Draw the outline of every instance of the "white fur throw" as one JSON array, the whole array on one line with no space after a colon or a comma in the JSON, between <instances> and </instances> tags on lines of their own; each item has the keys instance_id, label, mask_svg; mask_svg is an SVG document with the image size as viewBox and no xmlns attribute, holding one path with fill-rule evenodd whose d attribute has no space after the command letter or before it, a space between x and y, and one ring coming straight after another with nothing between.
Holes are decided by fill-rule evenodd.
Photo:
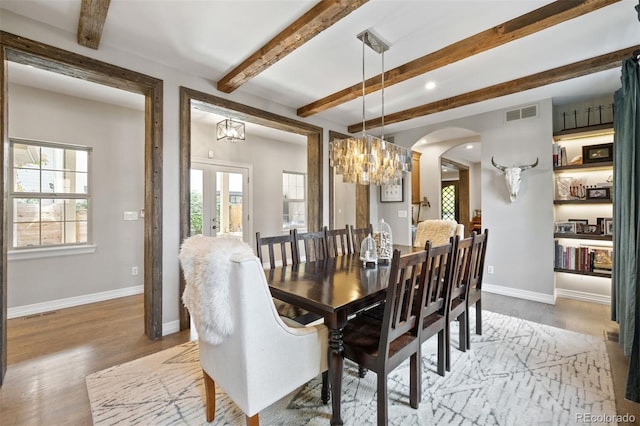
<instances>
[{"instance_id":1,"label":"white fur throw","mask_svg":"<svg viewBox=\"0 0 640 426\"><path fill-rule=\"evenodd\" d=\"M229 295L229 276L231 269L230 258L237 254L253 255L253 251L247 243L231 238L216 238L199 235L195 235L185 240L181 247L179 258L184 274L186 284L182 299L184 305L188 310L193 319L200 338L213 345L221 344L225 336L230 335L233 331L232 308Z\"/></svg>"},{"instance_id":2,"label":"white fur throw","mask_svg":"<svg viewBox=\"0 0 640 426\"><path fill-rule=\"evenodd\" d=\"M431 241L433 246L443 245L449 242L450 237L454 236L456 232L457 222L454 220L425 220L425 221L418 223L415 240L413 246L416 247L424 247L427 241Z\"/></svg>"}]
</instances>

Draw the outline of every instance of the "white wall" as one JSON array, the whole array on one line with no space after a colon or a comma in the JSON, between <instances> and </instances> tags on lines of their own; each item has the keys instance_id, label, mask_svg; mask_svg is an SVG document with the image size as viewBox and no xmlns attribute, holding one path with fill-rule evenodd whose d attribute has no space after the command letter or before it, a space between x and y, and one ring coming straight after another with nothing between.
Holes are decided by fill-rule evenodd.
<instances>
[{"instance_id":1,"label":"white wall","mask_svg":"<svg viewBox=\"0 0 640 426\"><path fill-rule=\"evenodd\" d=\"M494 267L495 274L484 274L485 289L549 303L554 303L553 240L553 180L551 160L552 128L552 102L548 99L539 101L539 117L505 124L502 110L423 127L395 134L395 142L409 148L423 137L436 130L451 127L466 128L479 134L482 145L481 177L482 209L483 228L488 228L490 233L487 251L486 264ZM437 217L438 209L434 208L434 201L440 198L439 189L428 182L439 181L439 157L447 148L439 146L426 146L421 157L421 189L425 188L422 195L428 196L432 204L428 217ZM510 202L502 173L491 166L492 155L502 164L521 164L532 163L537 156L540 162L538 167L525 172L518 199L514 202Z\"/></svg>"},{"instance_id":2,"label":"white wall","mask_svg":"<svg viewBox=\"0 0 640 426\"><path fill-rule=\"evenodd\" d=\"M282 235L282 216L283 212L282 195L282 171L307 173L307 149L306 145L285 142L248 135L244 142L231 143L215 140L215 126L208 123L192 122L191 149L192 159L201 158L207 158L209 150L214 152L213 159L253 165L252 197L253 201L253 234L249 240L255 242L255 232L260 232L264 236Z\"/></svg>"},{"instance_id":3,"label":"white wall","mask_svg":"<svg viewBox=\"0 0 640 426\"><path fill-rule=\"evenodd\" d=\"M123 221L123 211L138 211L144 207L144 112L72 97L14 84L9 86L9 137L89 146L93 148L91 178L93 241L97 248L94 253L69 256L61 256L27 260L10 260L8 267L8 305L10 309L50 301L77 297L142 285L143 257L143 220ZM131 275L132 266L138 266L140 274L136 276Z\"/></svg>"}]
</instances>

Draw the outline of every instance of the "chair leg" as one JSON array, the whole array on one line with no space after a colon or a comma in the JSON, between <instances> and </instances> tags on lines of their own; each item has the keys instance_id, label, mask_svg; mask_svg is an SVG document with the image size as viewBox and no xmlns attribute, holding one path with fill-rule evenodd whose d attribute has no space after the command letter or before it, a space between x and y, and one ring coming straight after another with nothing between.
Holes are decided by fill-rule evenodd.
<instances>
[{"instance_id":1,"label":"chair leg","mask_svg":"<svg viewBox=\"0 0 640 426\"><path fill-rule=\"evenodd\" d=\"M447 354L447 348L445 335L446 333L445 329L438 332L438 336L437 371L440 376L445 376L445 366Z\"/></svg>"},{"instance_id":2,"label":"chair leg","mask_svg":"<svg viewBox=\"0 0 640 426\"><path fill-rule=\"evenodd\" d=\"M467 300L467 305L465 313L466 315L466 325L465 330L466 334L465 339L466 337L466 348L470 350L470 322L469 305Z\"/></svg>"},{"instance_id":3,"label":"chair leg","mask_svg":"<svg viewBox=\"0 0 640 426\"><path fill-rule=\"evenodd\" d=\"M422 398L421 395L421 357L419 352L410 357L410 406L415 409L417 409Z\"/></svg>"},{"instance_id":4,"label":"chair leg","mask_svg":"<svg viewBox=\"0 0 640 426\"><path fill-rule=\"evenodd\" d=\"M481 335L482 335L482 317L481 312L482 314L482 308L481 299L479 299L476 303L476 334Z\"/></svg>"},{"instance_id":5,"label":"chair leg","mask_svg":"<svg viewBox=\"0 0 640 426\"><path fill-rule=\"evenodd\" d=\"M249 426L259 426L259 416L260 415L256 414L252 416L246 416L246 425Z\"/></svg>"},{"instance_id":6,"label":"chair leg","mask_svg":"<svg viewBox=\"0 0 640 426\"><path fill-rule=\"evenodd\" d=\"M327 405L330 399L328 371L326 371L322 373L322 382L321 399L323 403L323 404Z\"/></svg>"},{"instance_id":7,"label":"chair leg","mask_svg":"<svg viewBox=\"0 0 640 426\"><path fill-rule=\"evenodd\" d=\"M446 329L445 334L445 346L446 348L445 353L445 365L446 371L451 371L450 350L450 325L448 321L447 320L447 324L445 328Z\"/></svg>"},{"instance_id":8,"label":"chair leg","mask_svg":"<svg viewBox=\"0 0 640 426\"><path fill-rule=\"evenodd\" d=\"M386 426L388 422L388 407L387 398L388 400L387 391L387 378L383 371L377 374L377 422L378 426Z\"/></svg>"},{"instance_id":9,"label":"chair leg","mask_svg":"<svg viewBox=\"0 0 640 426\"><path fill-rule=\"evenodd\" d=\"M467 333L466 329L467 325L467 313L463 312L458 318L459 324L459 350L466 353L467 346L466 337Z\"/></svg>"},{"instance_id":10,"label":"chair leg","mask_svg":"<svg viewBox=\"0 0 640 426\"><path fill-rule=\"evenodd\" d=\"M205 406L206 416L207 422L212 422L215 417L215 401L216 397L215 392L215 383L211 377L203 370L203 374L205 387Z\"/></svg>"}]
</instances>

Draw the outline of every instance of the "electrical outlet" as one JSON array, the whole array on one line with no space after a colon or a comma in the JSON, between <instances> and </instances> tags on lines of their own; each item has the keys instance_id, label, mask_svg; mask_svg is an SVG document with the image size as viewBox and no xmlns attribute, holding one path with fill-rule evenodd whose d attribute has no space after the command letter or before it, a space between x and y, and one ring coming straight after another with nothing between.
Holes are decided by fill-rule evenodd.
<instances>
[{"instance_id":1,"label":"electrical outlet","mask_svg":"<svg viewBox=\"0 0 640 426\"><path fill-rule=\"evenodd\" d=\"M131 273L133 276L137 276L138 274L138 268L139 267L136 266L132 267Z\"/></svg>"},{"instance_id":2,"label":"electrical outlet","mask_svg":"<svg viewBox=\"0 0 640 426\"><path fill-rule=\"evenodd\" d=\"M494 266L490 265L488 267L487 265L487 270L488 274L494 274Z\"/></svg>"}]
</instances>

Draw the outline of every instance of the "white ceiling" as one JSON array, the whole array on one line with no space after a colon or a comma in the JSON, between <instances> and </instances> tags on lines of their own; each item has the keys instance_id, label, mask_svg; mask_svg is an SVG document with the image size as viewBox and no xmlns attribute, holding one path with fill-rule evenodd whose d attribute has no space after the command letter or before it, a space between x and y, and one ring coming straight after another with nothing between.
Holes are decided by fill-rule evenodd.
<instances>
[{"instance_id":1,"label":"white ceiling","mask_svg":"<svg viewBox=\"0 0 640 426\"><path fill-rule=\"evenodd\" d=\"M356 35L366 29L372 29L392 46L385 55L385 69L390 69L545 5L550 1L521 0L371 0L242 86L237 90L295 109L361 81L361 45ZM215 90L215 82L317 3L307 0L199 0L111 0L100 47L107 46L198 75L211 81L211 94L226 96ZM622 1L499 47L473 56L385 89L385 114L391 113L457 95L639 44L640 32L635 0ZM551 98L559 105L612 94L619 86L620 69L612 69L583 77L386 126L385 134L461 117ZM81 0L1 0L0 11L3 15L17 14L62 31L75 41ZM362 106L359 98L318 114L323 119L345 126L362 121ZM366 96L367 118L377 118L381 112L380 92ZM367 78L381 71L380 56L368 49L365 54ZM9 77L11 82L34 84L24 67L11 67ZM141 102L125 93L114 92L100 96L120 98L132 105ZM47 81L53 90L62 86L62 79ZM436 81L436 88L428 92L423 86L428 81ZM77 93L96 93L86 86Z\"/></svg>"}]
</instances>

